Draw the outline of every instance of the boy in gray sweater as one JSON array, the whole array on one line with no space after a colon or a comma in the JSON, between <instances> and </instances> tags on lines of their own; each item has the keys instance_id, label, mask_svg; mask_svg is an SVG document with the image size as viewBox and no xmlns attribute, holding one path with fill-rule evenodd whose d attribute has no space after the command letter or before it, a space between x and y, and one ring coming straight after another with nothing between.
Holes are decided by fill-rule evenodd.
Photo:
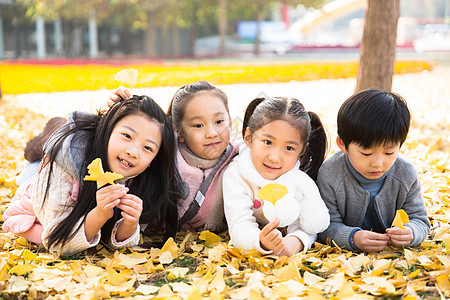
<instances>
[{"instance_id":1,"label":"boy in gray sweater","mask_svg":"<svg viewBox=\"0 0 450 300\"><path fill-rule=\"evenodd\" d=\"M417 246L427 237L430 227L426 208L420 190L420 182L416 171L412 164L399 154L399 150L406 138L410 124L410 112L404 99L397 94L376 90L365 90L350 97L342 104L337 117L338 136L336 141L340 151L324 162L319 170L317 182L321 195L329 209L331 226L319 235L319 240L324 244L329 238L339 246L349 250L362 250L368 252L379 252L390 242L397 246ZM409 223L405 224L405 230L396 227L390 228L393 220L398 209L402 209L409 215Z\"/></svg>"}]
</instances>

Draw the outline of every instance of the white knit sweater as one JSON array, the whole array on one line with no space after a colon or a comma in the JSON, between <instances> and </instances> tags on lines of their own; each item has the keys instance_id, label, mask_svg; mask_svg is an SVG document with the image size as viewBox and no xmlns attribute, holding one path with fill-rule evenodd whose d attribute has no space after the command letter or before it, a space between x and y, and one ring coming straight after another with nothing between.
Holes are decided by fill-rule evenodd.
<instances>
[{"instance_id":1,"label":"white knit sweater","mask_svg":"<svg viewBox=\"0 0 450 300\"><path fill-rule=\"evenodd\" d=\"M266 180L258 173L251 162L250 151L247 147L242 146L240 150L240 154L232 161L224 173L223 180L224 208L230 236L232 242L235 246L240 247L244 250L256 249L263 254L268 254L272 252L265 250L260 246L259 235L260 231L259 227L268 223L268 220L262 220L260 215L255 213L254 200L254 193L251 186L247 184L246 180L258 188L270 183L279 183L289 187L294 190L294 198L300 208L298 212L298 218L291 224L287 226L287 235L297 236L304 245L304 251L308 250L315 241L317 233L321 232L327 228L329 224L329 217L328 210L323 201L316 185L312 179L305 173L298 169L298 164L292 169L275 180Z\"/></svg>"}]
</instances>

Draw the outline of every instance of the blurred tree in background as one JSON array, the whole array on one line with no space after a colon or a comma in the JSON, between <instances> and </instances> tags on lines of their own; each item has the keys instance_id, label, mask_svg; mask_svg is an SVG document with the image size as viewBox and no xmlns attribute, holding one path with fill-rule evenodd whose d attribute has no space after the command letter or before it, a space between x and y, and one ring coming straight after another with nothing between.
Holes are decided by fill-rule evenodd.
<instances>
[{"instance_id":1,"label":"blurred tree in background","mask_svg":"<svg viewBox=\"0 0 450 300\"><path fill-rule=\"evenodd\" d=\"M109 56L121 53L127 55L143 55L149 57L176 57L194 54L195 41L200 37L219 36L219 54L223 56L226 52L226 39L236 35L237 25L240 21L249 20L263 21L269 19L271 5L278 4L284 4L293 7L301 4L307 7L320 7L330 0L251 0L247 1L229 0L160 0L156 1L140 0L96 0L92 1L84 0L15 0L12 6L18 10L17 17L18 31L17 38L19 46L23 44L28 52L36 41L29 41L23 36L29 36L28 31L33 30L35 19L42 18L46 24L47 42L47 48L59 48L48 52L58 56L87 56L86 50L89 46L86 37L90 29L88 25L94 21L99 30L98 39L103 54ZM254 51L257 55L260 51L260 38L259 33L254 44ZM61 30L62 46L55 45L57 38L52 37ZM8 8L3 10L4 19L8 19ZM16 53L16 57L23 57L24 52Z\"/></svg>"}]
</instances>

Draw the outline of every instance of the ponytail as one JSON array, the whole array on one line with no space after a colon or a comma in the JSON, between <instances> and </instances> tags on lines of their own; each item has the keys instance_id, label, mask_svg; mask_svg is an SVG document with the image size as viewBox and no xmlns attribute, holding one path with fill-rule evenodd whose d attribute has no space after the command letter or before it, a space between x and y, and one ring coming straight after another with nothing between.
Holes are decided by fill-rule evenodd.
<instances>
[{"instance_id":1,"label":"ponytail","mask_svg":"<svg viewBox=\"0 0 450 300\"><path fill-rule=\"evenodd\" d=\"M251 116L252 116L255 109L260 103L266 99L267 98L256 98L250 102L247 107L245 113L243 122L242 133L243 138L244 138L246 129L247 129Z\"/></svg>"},{"instance_id":2,"label":"ponytail","mask_svg":"<svg viewBox=\"0 0 450 300\"><path fill-rule=\"evenodd\" d=\"M300 158L300 169L305 172L315 181L317 180L318 171L324 160L328 149L328 142L326 132L324 127L319 117L316 113L309 111L308 114L310 119L311 131L308 142L306 146L305 152Z\"/></svg>"}]
</instances>

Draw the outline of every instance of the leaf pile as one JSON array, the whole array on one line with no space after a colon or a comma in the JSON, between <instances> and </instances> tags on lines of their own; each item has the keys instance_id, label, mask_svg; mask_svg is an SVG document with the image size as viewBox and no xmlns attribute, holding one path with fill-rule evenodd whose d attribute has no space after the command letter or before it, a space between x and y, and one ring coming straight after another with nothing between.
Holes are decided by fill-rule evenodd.
<instances>
[{"instance_id":1,"label":"leaf pile","mask_svg":"<svg viewBox=\"0 0 450 300\"><path fill-rule=\"evenodd\" d=\"M11 234L0 231L0 289L3 293L1 297L16 298L88 299L118 297L138 299L147 299L151 296L157 299L285 299L293 297L312 299L444 299L450 297L450 177L450 119L441 112L429 111L427 119L415 118L408 138L401 151L416 167L421 178L422 188L432 226L432 230L427 240L416 248L395 248L390 246L380 253L370 254L343 250L331 245L316 244L312 250L289 257L262 256L255 251L242 251L230 245L226 233L219 236L209 232L194 233L180 232L175 241L170 240L161 248L146 249L138 247L112 252L102 245L71 257L54 257L41 248ZM5 210L15 190L15 186L11 180L23 166L23 149L27 140L39 132L47 120L24 109L20 110L7 103L1 103L0 108L0 150L0 215Z\"/></svg>"}]
</instances>

